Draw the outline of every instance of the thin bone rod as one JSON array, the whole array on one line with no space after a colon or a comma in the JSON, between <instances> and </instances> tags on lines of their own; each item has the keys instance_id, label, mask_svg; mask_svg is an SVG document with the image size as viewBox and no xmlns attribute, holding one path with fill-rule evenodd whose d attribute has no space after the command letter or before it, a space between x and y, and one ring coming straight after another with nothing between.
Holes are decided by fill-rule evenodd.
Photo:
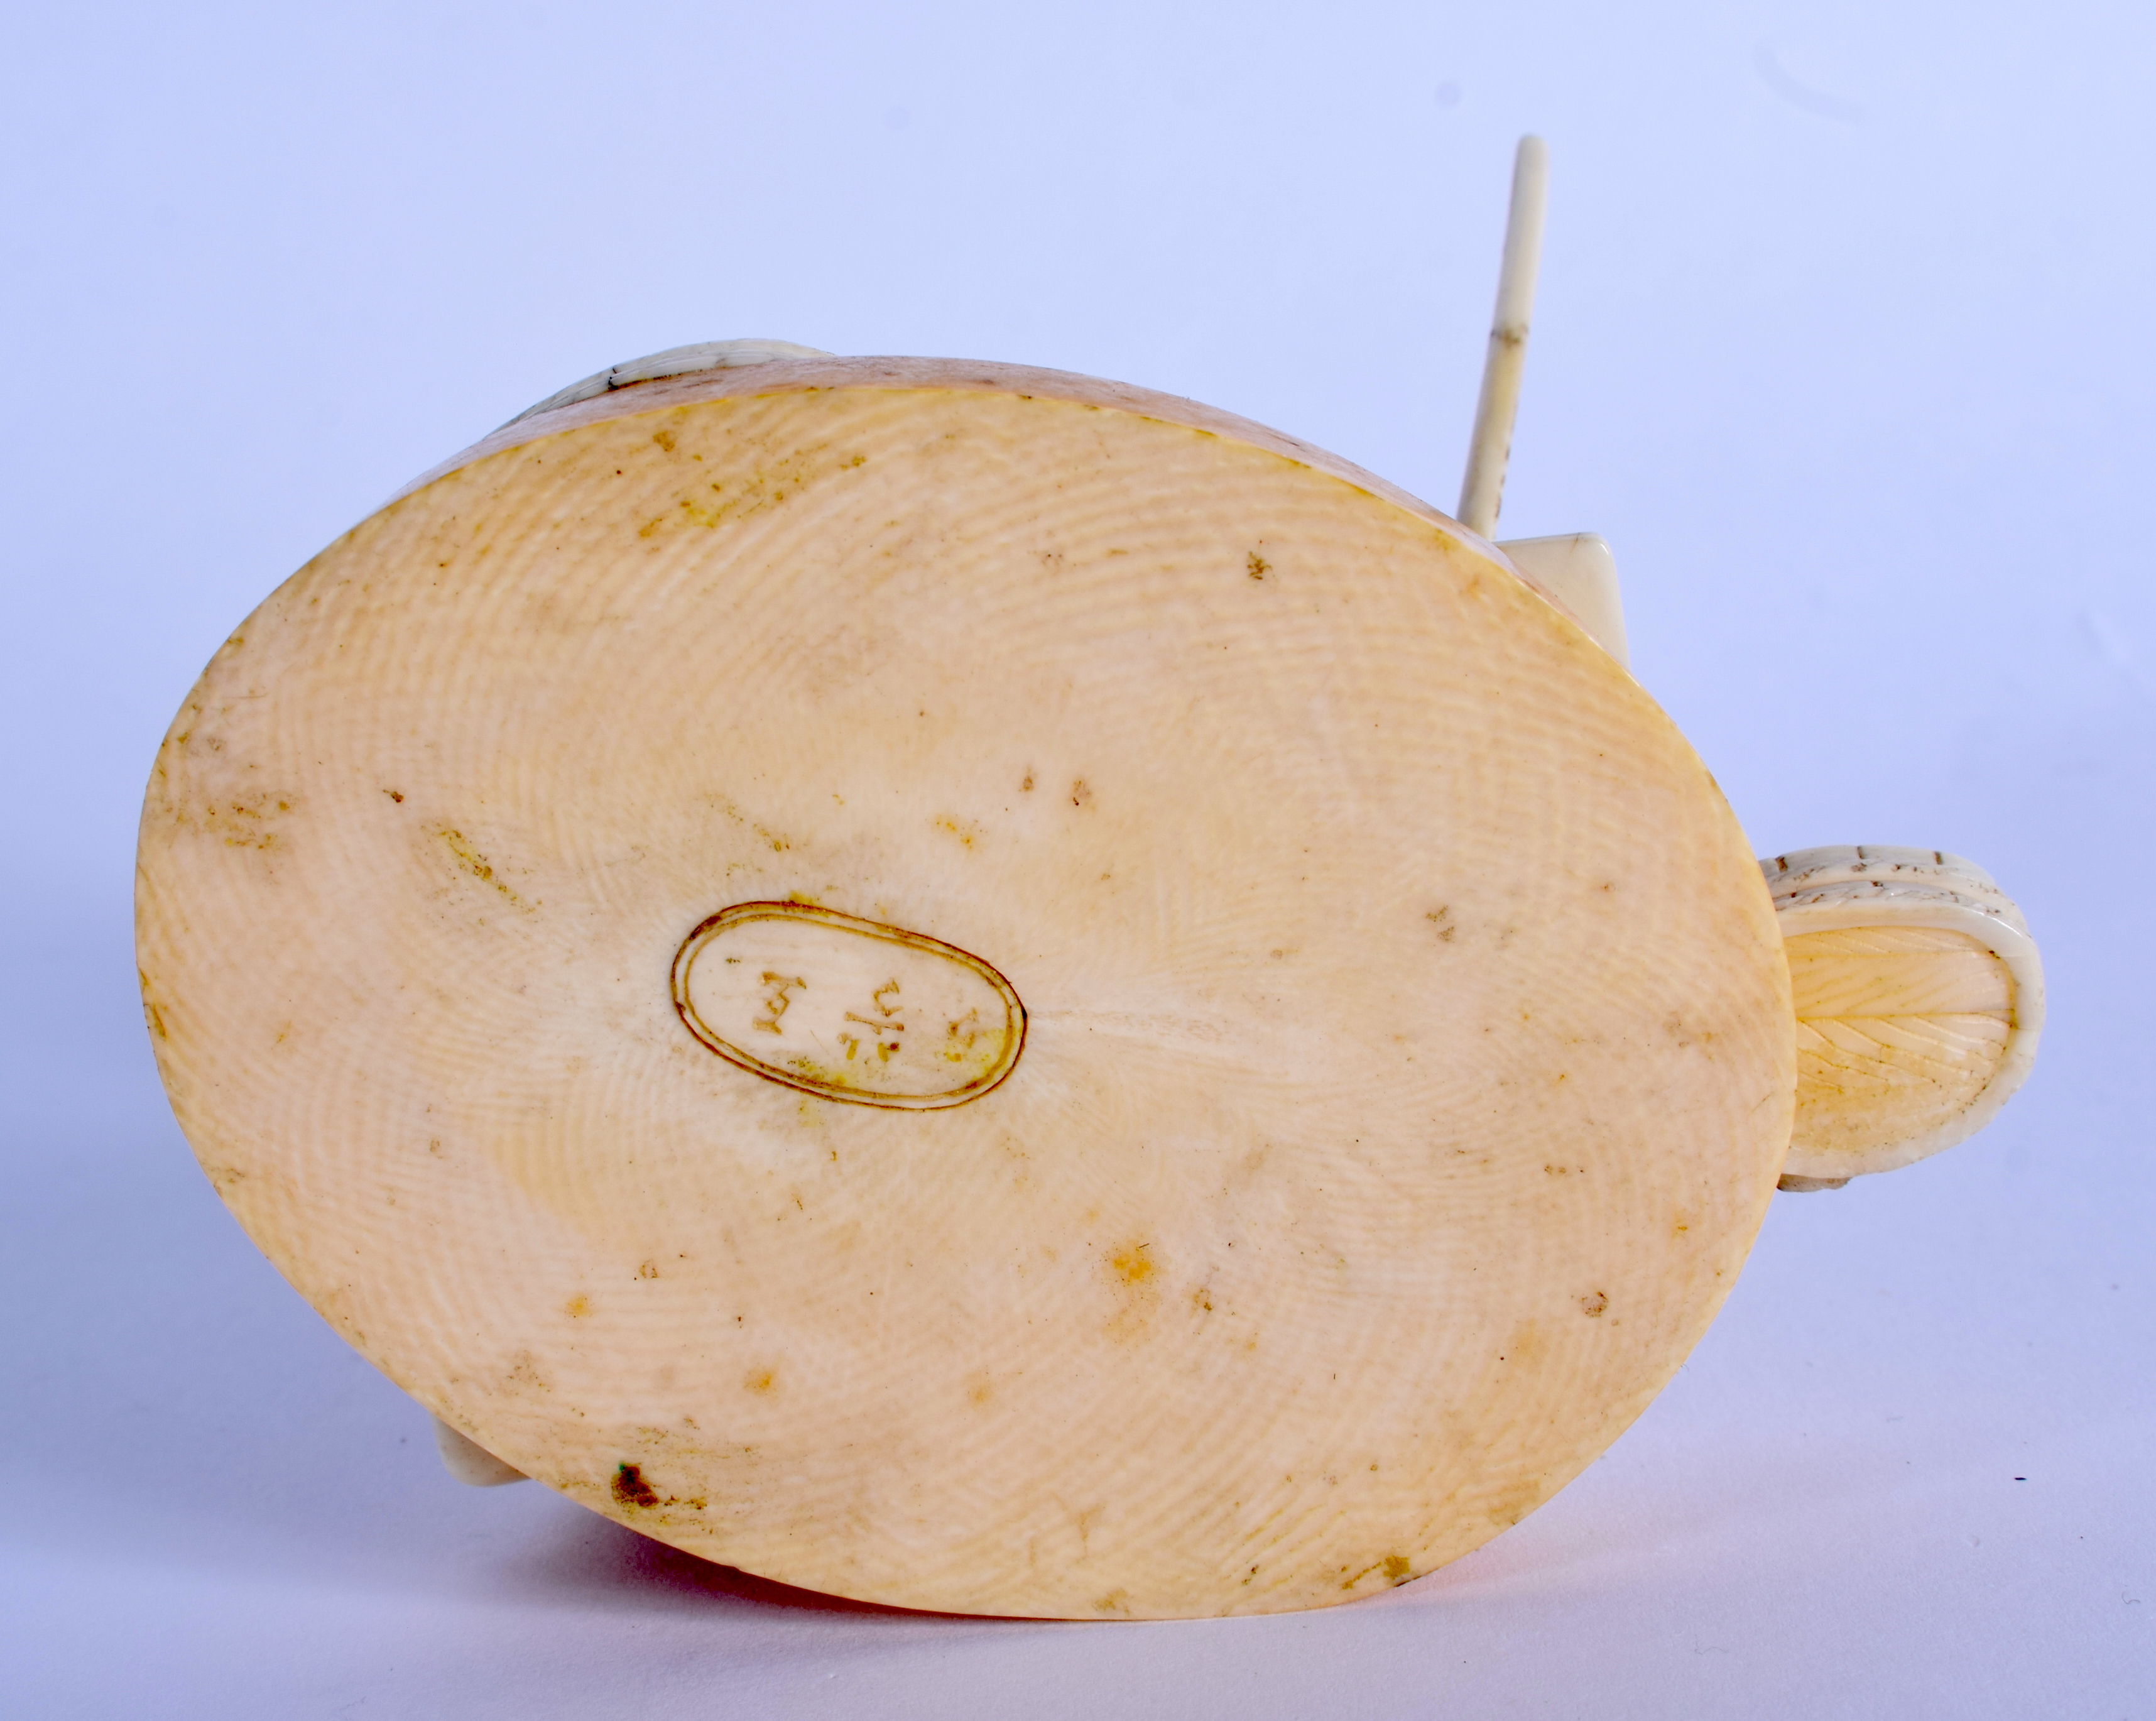
<instances>
[{"instance_id":1,"label":"thin bone rod","mask_svg":"<svg viewBox=\"0 0 2156 1721\"><path fill-rule=\"evenodd\" d=\"M1547 198L1548 151L1542 139L1529 134L1519 141L1516 159L1496 308L1457 516L1461 524L1487 538L1496 529L1523 372L1525 352L1537 276Z\"/></svg>"}]
</instances>

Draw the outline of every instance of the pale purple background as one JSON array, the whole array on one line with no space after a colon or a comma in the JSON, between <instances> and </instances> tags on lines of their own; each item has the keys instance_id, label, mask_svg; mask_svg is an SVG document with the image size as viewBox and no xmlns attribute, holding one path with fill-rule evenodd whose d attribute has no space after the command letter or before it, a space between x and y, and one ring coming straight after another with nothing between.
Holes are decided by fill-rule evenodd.
<instances>
[{"instance_id":1,"label":"pale purple background","mask_svg":"<svg viewBox=\"0 0 2156 1721\"><path fill-rule=\"evenodd\" d=\"M0 1708L29 1717L2147 1717L2156 1707L2156 1318L2151 1314L2151 791L2156 781L2156 611L2149 576L2156 14L2137 4L1152 4L18 6L0 50L0 296L14 383L0 475L6 525L4 1230L0 1230ZM2052 1014L2036 1078L1989 1133L1944 1158L1837 1194L1779 1198L1727 1311L1676 1383L1604 1460L1527 1523L1438 1576L1344 1611L1254 1621L1089 1626L935 1620L810 1605L636 1539L531 1485L481 1494L444 1477L419 1412L338 1342L252 1250L196 1170L158 1092L131 992L128 898L135 808L157 737L216 642L276 582L406 480L537 398L604 364L693 339L769 335L847 352L952 354L1055 365L1188 394L1311 439L1449 505L1487 324L1512 142L1532 128L1552 144L1551 229L1504 532L1603 531L1617 547L1638 671L1718 773L1760 851L1844 840L1944 845L1981 859L2023 902L2046 953Z\"/></svg>"}]
</instances>

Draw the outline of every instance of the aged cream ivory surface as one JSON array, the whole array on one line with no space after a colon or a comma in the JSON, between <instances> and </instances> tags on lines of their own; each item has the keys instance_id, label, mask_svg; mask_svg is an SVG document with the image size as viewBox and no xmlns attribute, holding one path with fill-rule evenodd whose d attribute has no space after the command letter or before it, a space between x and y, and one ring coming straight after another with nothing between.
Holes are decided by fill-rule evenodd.
<instances>
[{"instance_id":1,"label":"aged cream ivory surface","mask_svg":"<svg viewBox=\"0 0 2156 1721\"><path fill-rule=\"evenodd\" d=\"M1762 863L1785 936L1798 1029L1799 1082L1792 1146L1784 1172L1793 1179L1824 1181L1897 1169L1963 1140L1989 1121L2033 1068L2045 1009L2039 953L2020 911L1984 870L1957 855L1870 845L1809 850Z\"/></svg>"},{"instance_id":2,"label":"aged cream ivory surface","mask_svg":"<svg viewBox=\"0 0 2156 1721\"><path fill-rule=\"evenodd\" d=\"M218 654L162 748L143 816L139 946L151 1033L176 1108L210 1177L259 1245L336 1327L401 1385L505 1463L656 1538L790 1583L921 1608L1084 1617L1255 1612L1341 1602L1432 1569L1521 1518L1591 1461L1668 1379L1732 1283L1783 1166L1795 1081L1788 972L1768 891L1722 798L1668 719L1573 622L1443 517L1299 445L1178 402L1052 373L919 362L809 360L649 383L526 420L356 528L276 592ZM850 1029L893 1042L880 1098L789 1083L788 1057L840 1071ZM885 1103L948 1092L908 1062L960 1048L958 1103ZM697 947L713 917L754 903L792 910ZM732 953L757 979L699 989Z\"/></svg>"},{"instance_id":3,"label":"aged cream ivory surface","mask_svg":"<svg viewBox=\"0 0 2156 1721\"><path fill-rule=\"evenodd\" d=\"M1573 533L1530 539L1506 541L1498 545L1513 568L1559 603L1619 664L1629 665L1628 642L1613 552L1606 540L1594 533Z\"/></svg>"}]
</instances>

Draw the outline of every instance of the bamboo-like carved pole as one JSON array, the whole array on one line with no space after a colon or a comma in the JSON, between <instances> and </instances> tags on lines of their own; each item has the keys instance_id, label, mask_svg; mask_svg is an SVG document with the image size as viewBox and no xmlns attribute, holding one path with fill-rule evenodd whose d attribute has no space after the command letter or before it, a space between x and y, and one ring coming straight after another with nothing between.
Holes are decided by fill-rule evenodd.
<instances>
[{"instance_id":1,"label":"bamboo-like carved pole","mask_svg":"<svg viewBox=\"0 0 2156 1721\"><path fill-rule=\"evenodd\" d=\"M1495 532L1522 382L1540 254L1548 186L1548 146L1532 134L1522 138L1517 153L1496 302L1457 516L1461 523L1486 538Z\"/></svg>"}]
</instances>

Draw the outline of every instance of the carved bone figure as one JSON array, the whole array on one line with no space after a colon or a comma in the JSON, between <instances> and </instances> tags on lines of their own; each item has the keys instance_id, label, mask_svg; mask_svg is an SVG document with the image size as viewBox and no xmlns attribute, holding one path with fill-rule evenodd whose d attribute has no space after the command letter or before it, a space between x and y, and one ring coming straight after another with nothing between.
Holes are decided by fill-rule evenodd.
<instances>
[{"instance_id":1,"label":"carved bone figure","mask_svg":"<svg viewBox=\"0 0 2156 1721\"><path fill-rule=\"evenodd\" d=\"M1820 849L1759 865L1692 750L1629 674L1609 548L1592 537L1491 543L1531 292L1541 157L1527 147L1461 521L1294 439L1187 402L1072 375L954 361L838 358L772 342L682 349L566 389L418 483L291 578L219 650L164 742L143 810L138 932L147 1019L172 1102L208 1173L254 1239L341 1333L439 1417L444 1459L470 1482L534 1478L656 1538L791 1583L918 1608L1081 1617L1252 1613L1339 1602L1430 1571L1521 1518L1592 1461L1669 1379L1729 1290L1774 1189L1817 1189L1910 1162L1978 1127L2027 1071L2042 1015L2037 954L2015 907L1972 865L1930 850Z\"/></svg>"}]
</instances>

